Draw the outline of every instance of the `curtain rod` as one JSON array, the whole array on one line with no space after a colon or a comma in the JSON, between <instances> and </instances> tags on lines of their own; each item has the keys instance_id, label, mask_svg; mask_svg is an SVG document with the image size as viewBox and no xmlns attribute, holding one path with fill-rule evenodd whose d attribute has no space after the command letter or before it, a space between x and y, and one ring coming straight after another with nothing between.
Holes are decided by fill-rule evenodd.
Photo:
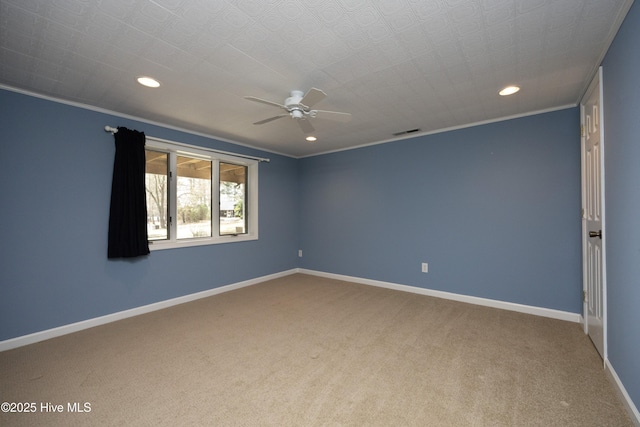
<instances>
[{"instance_id":1,"label":"curtain rod","mask_svg":"<svg viewBox=\"0 0 640 427\"><path fill-rule=\"evenodd\" d=\"M219 150L211 149L204 147L197 147L195 148L202 149L220 154L224 154L239 157L255 160L262 162L270 162L270 158L263 158L240 154ZM118 128L106 125L104 128L105 131L114 134L118 132ZM171 141L163 140L162 139L150 136L150 138L163 141L170 142L177 145L189 146L188 144L184 144Z\"/></svg>"}]
</instances>

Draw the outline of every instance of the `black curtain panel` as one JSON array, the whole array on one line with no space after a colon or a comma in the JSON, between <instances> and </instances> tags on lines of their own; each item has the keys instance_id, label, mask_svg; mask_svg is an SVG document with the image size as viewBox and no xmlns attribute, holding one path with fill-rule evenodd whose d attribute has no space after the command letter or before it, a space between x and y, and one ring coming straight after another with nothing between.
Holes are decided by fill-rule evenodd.
<instances>
[{"instance_id":1,"label":"black curtain panel","mask_svg":"<svg viewBox=\"0 0 640 427\"><path fill-rule=\"evenodd\" d=\"M145 133L118 127L118 131L114 135L116 148L112 184L108 240L108 258L128 258L146 255L150 253L148 244L146 196L145 183Z\"/></svg>"}]
</instances>

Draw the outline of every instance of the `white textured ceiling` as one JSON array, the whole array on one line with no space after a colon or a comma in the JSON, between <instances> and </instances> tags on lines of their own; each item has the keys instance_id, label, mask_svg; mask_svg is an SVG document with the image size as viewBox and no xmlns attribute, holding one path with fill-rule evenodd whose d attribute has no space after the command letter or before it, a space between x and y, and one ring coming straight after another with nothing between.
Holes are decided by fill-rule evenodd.
<instances>
[{"instance_id":1,"label":"white textured ceiling","mask_svg":"<svg viewBox=\"0 0 640 427\"><path fill-rule=\"evenodd\" d=\"M573 105L580 99L633 0L172 0L0 0L0 85L103 109L297 157L394 139L393 133L416 128L427 132ZM243 99L249 95L282 103L292 89L305 91L314 86L329 95L314 108L350 112L354 118L348 123L338 123L317 118L312 120L318 142L308 143L293 119L286 118L260 125L251 123L282 113L276 108ZM135 83L136 76L151 75L163 83L159 89L147 89ZM523 90L510 97L498 97L497 91L508 84L518 84Z\"/></svg>"}]
</instances>

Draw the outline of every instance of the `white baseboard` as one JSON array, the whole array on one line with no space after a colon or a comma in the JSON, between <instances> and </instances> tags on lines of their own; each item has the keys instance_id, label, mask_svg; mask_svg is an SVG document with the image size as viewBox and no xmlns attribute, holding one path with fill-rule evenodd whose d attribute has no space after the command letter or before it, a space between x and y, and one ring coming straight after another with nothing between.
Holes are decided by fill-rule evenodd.
<instances>
[{"instance_id":1,"label":"white baseboard","mask_svg":"<svg viewBox=\"0 0 640 427\"><path fill-rule=\"evenodd\" d=\"M468 303L513 311L577 323L584 323L584 319L581 314L500 301L428 289L368 279L336 274L304 269L298 269L299 273L374 286L452 300ZM640 414L609 361L605 359L605 369L611 380L628 412L631 419L635 426L640 427Z\"/></svg>"},{"instance_id":2,"label":"white baseboard","mask_svg":"<svg viewBox=\"0 0 640 427\"><path fill-rule=\"evenodd\" d=\"M0 352L75 332L97 326L181 304L274 279L297 273L301 273L380 287L474 304L574 322L581 322L582 316L579 314L482 298L386 282L349 276L297 268L289 270L188 295L135 308L50 329L6 340L0 342Z\"/></svg>"},{"instance_id":3,"label":"white baseboard","mask_svg":"<svg viewBox=\"0 0 640 427\"><path fill-rule=\"evenodd\" d=\"M46 340L79 331L131 317L155 311L207 297L241 288L253 285L270 280L297 273L299 269L293 269L245 281L227 285L216 288L146 305L74 323L26 335L2 341L0 341L0 352Z\"/></svg>"},{"instance_id":4,"label":"white baseboard","mask_svg":"<svg viewBox=\"0 0 640 427\"><path fill-rule=\"evenodd\" d=\"M398 284L349 276L304 269L297 269L300 273L357 283L414 293L478 305L525 313L545 317L579 323L582 321L582 314L519 304L465 295Z\"/></svg>"},{"instance_id":5,"label":"white baseboard","mask_svg":"<svg viewBox=\"0 0 640 427\"><path fill-rule=\"evenodd\" d=\"M605 362L605 371L609 377L610 380L614 385L631 419L635 426L640 427L640 413L630 397L620 379L608 359Z\"/></svg>"},{"instance_id":6,"label":"white baseboard","mask_svg":"<svg viewBox=\"0 0 640 427\"><path fill-rule=\"evenodd\" d=\"M530 314L573 322L584 322L580 314L482 298L374 280L304 269L297 268L236 283L143 306L34 333L6 340L0 342L0 351L4 351L113 322L127 318L151 312L249 286L297 273L305 274L363 284L446 299ZM635 426L640 427L640 414L609 361L605 360L605 369L621 398Z\"/></svg>"}]
</instances>

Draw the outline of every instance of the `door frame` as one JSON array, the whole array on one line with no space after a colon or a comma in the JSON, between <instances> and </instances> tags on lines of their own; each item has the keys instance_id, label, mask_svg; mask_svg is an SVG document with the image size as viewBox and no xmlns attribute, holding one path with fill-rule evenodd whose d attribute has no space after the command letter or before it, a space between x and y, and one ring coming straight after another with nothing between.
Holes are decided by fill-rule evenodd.
<instances>
[{"instance_id":1,"label":"door frame","mask_svg":"<svg viewBox=\"0 0 640 427\"><path fill-rule=\"evenodd\" d=\"M587 275L587 248L588 231L586 225L586 169L585 165L586 153L586 141L584 129L585 124L585 104L595 85L599 83L599 114L598 114L601 152L600 161L601 207L602 231L602 311L603 333L603 363L607 361L608 356L607 313L607 294L606 241L607 235L606 231L605 196L605 145L603 93L603 68L601 65L580 102L581 142L581 199L582 211L581 215L582 229L582 260L583 282L583 314L582 318L584 333L588 334L588 304L586 299L588 290Z\"/></svg>"}]
</instances>

